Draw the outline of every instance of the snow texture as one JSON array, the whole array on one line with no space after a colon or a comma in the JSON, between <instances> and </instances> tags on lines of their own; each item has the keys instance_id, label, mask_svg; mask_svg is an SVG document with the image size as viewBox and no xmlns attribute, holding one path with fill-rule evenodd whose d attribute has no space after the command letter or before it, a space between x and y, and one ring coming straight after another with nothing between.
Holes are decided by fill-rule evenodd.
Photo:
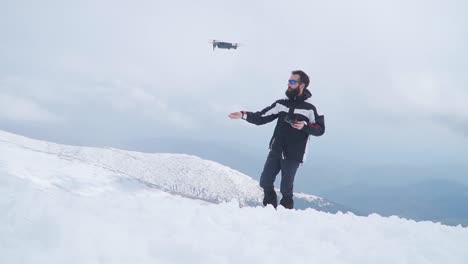
<instances>
[{"instance_id":1,"label":"snow texture","mask_svg":"<svg viewBox=\"0 0 468 264\"><path fill-rule=\"evenodd\" d=\"M375 214L363 217L348 213L331 214L314 210L287 210L280 207L276 210L270 207L242 206L251 201L258 200L261 194L256 181L234 170L213 162L189 155L140 153L120 150L67 146L34 140L0 131L0 263L361 263L467 263L468 228L453 227L431 222L417 222L396 217L382 217ZM308 200L320 197L307 196Z\"/></svg>"}]
</instances>

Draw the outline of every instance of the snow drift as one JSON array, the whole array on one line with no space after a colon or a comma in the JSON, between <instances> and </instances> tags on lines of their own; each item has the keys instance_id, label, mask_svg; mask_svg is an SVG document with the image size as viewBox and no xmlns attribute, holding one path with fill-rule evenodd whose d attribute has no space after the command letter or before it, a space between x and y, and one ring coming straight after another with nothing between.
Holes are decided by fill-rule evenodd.
<instances>
[{"instance_id":1,"label":"snow drift","mask_svg":"<svg viewBox=\"0 0 468 264\"><path fill-rule=\"evenodd\" d=\"M305 263L465 263L467 258L468 228L452 227L430 222L417 222L396 217L382 217L374 214L366 218L350 213L332 214L311 209L291 210L244 206L260 198L256 181L222 165L187 155L163 154L148 154L112 149L74 147L33 140L0 131L0 263Z\"/></svg>"}]
</instances>

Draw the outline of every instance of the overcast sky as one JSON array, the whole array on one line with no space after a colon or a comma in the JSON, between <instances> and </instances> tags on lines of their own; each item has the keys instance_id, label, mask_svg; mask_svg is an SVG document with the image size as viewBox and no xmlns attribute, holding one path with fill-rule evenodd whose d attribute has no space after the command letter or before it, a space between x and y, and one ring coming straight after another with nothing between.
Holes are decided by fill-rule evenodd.
<instances>
[{"instance_id":1,"label":"overcast sky","mask_svg":"<svg viewBox=\"0 0 468 264\"><path fill-rule=\"evenodd\" d=\"M435 162L466 162L468 154L468 71L466 1L367 0L345 1L181 1L15 1L0 1L0 129L58 142L74 144L115 144L122 141L169 136L230 141L242 141L263 149L273 130L273 125L256 127L239 120L228 120L228 113L240 110L260 110L283 96L291 70L302 69L310 75L313 101L320 113L325 115L327 131L323 137L312 139L316 150L312 155L323 155L331 158L385 163L389 161L428 164ZM239 50L212 50L209 39L241 42Z\"/></svg>"}]
</instances>

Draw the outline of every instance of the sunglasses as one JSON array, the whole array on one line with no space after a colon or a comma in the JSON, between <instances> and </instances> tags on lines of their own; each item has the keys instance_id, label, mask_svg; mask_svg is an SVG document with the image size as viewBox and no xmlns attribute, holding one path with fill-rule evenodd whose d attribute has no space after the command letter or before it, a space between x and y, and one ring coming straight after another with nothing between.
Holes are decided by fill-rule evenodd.
<instances>
[{"instance_id":1,"label":"sunglasses","mask_svg":"<svg viewBox=\"0 0 468 264\"><path fill-rule=\"evenodd\" d=\"M289 81L288 79L289 84L294 85L300 82L295 80L290 79Z\"/></svg>"}]
</instances>

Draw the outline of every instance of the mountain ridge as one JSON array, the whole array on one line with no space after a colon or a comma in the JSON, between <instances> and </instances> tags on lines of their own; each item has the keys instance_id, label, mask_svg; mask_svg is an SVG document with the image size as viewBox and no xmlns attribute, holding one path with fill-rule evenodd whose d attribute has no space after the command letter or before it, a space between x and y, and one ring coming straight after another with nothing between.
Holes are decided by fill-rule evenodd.
<instances>
[{"instance_id":1,"label":"mountain ridge","mask_svg":"<svg viewBox=\"0 0 468 264\"><path fill-rule=\"evenodd\" d=\"M254 206L261 205L262 190L254 179L240 172L213 161L205 160L193 155L165 153L144 153L107 147L103 148L91 147L71 146L44 141L36 140L6 132L0 130L0 150L5 153L0 160L3 164L4 170L11 172L17 176L30 179L39 184L53 186L76 192L90 194L112 188L114 182L125 179L131 179L157 189L191 198L195 198L216 203L237 200L240 206ZM343 206L335 207L333 203L317 196L301 193L296 193L296 198L303 209L310 207L330 212L347 211ZM77 167L85 176L79 179L74 178L63 168L69 165ZM53 173L52 177L47 171L48 168L43 167L41 163L47 163Z\"/></svg>"}]
</instances>

